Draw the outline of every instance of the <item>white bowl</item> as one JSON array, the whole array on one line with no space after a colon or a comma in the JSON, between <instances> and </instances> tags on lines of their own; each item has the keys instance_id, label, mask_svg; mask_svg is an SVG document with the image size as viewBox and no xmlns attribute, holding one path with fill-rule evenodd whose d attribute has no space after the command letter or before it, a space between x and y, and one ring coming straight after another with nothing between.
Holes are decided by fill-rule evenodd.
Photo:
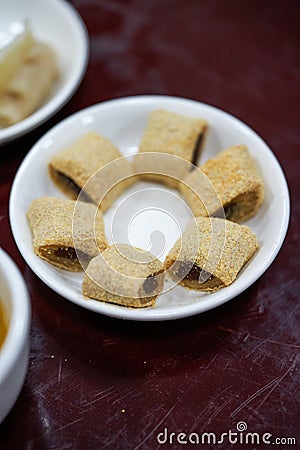
<instances>
[{"instance_id":1,"label":"white bowl","mask_svg":"<svg viewBox=\"0 0 300 450\"><path fill-rule=\"evenodd\" d=\"M0 248L0 283L1 307L3 308L8 319L8 330L3 344L0 350L0 424L13 406L18 397L24 382L28 366L29 350L29 338L31 318L31 311L30 302L26 286L19 270L16 265L8 255Z\"/></svg>"},{"instance_id":2,"label":"white bowl","mask_svg":"<svg viewBox=\"0 0 300 450\"><path fill-rule=\"evenodd\" d=\"M134 320L170 320L193 315L221 305L242 292L258 279L270 265L280 249L286 234L289 218L289 195L285 178L277 159L264 141L249 127L233 116L219 109L203 103L182 98L163 96L137 96L112 100L89 107L69 117L47 132L34 146L23 161L13 183L10 200L10 218L13 234L18 247L24 258L33 271L51 288L67 299L83 307L105 315ZM132 155L137 151L144 128L151 111L162 108L191 116L206 118L210 125L208 136L200 163L231 145L243 144L247 145L261 171L265 185L265 200L257 214L246 223L255 231L261 247L231 285L211 294L204 294L177 286L173 289L160 295L154 308L134 309L83 298L81 291L82 275L60 270L37 257L33 251L31 231L26 219L26 213L32 200L44 196L64 196L53 183L48 174L47 165L51 157L78 137L89 131L95 131L108 137L120 150L124 155ZM170 223L169 216L161 216L144 214L139 222L130 223L130 217L137 208L141 211L152 207L153 199L157 199L156 207L163 211L173 210L182 229L190 218L182 209L180 201L171 192L167 199L164 193L170 190L160 185L139 182L123 194L105 215L106 232L109 241L112 241L111 224L118 225L116 242L124 242L121 237L125 224L137 225L128 227L130 244L149 249L149 239L152 231L161 230L167 238L166 251L170 248L179 236L177 227ZM125 211L114 221L114 214L130 192L133 193L139 189L147 189L147 195L140 195L137 201L134 194L126 204Z\"/></svg>"},{"instance_id":3,"label":"white bowl","mask_svg":"<svg viewBox=\"0 0 300 450\"><path fill-rule=\"evenodd\" d=\"M38 39L47 43L51 46L57 55L60 74L59 78L54 87L53 93L50 97L40 108L25 119L9 127L0 130L0 145L16 138L30 131L45 121L60 109L70 98L77 88L85 72L88 58L88 35L84 24L80 16L72 5L65 1L59 0L2 0L1 4L0 25L0 29L7 29L10 23L14 21L22 21L28 17L34 36Z\"/></svg>"}]
</instances>

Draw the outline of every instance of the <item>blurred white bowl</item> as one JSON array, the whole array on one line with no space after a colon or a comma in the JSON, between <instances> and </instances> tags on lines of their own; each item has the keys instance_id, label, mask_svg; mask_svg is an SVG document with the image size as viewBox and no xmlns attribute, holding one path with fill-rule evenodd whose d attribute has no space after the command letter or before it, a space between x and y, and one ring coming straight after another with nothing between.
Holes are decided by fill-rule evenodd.
<instances>
[{"instance_id":1,"label":"blurred white bowl","mask_svg":"<svg viewBox=\"0 0 300 450\"><path fill-rule=\"evenodd\" d=\"M25 119L9 127L0 130L0 145L12 140L30 131L45 121L60 109L70 98L77 88L85 72L89 53L88 35L84 24L80 16L70 3L62 0L1 0L0 29L6 30L11 22L28 20L34 35L37 39L47 43L51 46L57 55L60 74L59 78L54 87L53 93L47 101L37 110Z\"/></svg>"},{"instance_id":2,"label":"blurred white bowl","mask_svg":"<svg viewBox=\"0 0 300 450\"><path fill-rule=\"evenodd\" d=\"M0 249L0 284L1 306L4 310L5 314L8 318L8 330L4 341L0 349L0 423L2 422L15 403L20 393L27 372L29 353L29 338L31 318L31 311L30 302L27 289L22 276L16 265L6 253Z\"/></svg>"}]
</instances>

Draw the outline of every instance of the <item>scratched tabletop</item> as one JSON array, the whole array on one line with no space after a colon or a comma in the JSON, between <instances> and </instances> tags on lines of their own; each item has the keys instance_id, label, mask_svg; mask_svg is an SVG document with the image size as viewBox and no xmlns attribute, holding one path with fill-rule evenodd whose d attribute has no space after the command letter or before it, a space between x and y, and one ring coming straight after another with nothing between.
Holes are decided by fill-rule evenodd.
<instances>
[{"instance_id":1,"label":"scratched tabletop","mask_svg":"<svg viewBox=\"0 0 300 450\"><path fill-rule=\"evenodd\" d=\"M299 95L300 9L297 1L169 0L73 0L73 4L85 22L90 36L90 61L81 86L66 106L49 121L24 137L0 148L0 244L12 257L21 269L29 289L32 305L31 349L28 372L20 397L0 428L0 448L17 450L30 449L123 449L192 448L198 446L206 449L263 448L270 443L286 448L300 448L299 423L299 350L300 346L299 331L299 231L296 224L300 195L299 172ZM214 105L231 113L247 123L263 137L275 153L287 177L291 196L291 219L287 236L279 255L263 276L241 295L219 308L190 318L162 323L139 323L109 318L81 308L59 296L39 280L24 261L13 240L8 217L9 194L14 176L23 158L37 140L54 125L71 114L89 105L109 99L136 94L163 94L187 97ZM247 431L248 443L238 441Z\"/></svg>"}]
</instances>

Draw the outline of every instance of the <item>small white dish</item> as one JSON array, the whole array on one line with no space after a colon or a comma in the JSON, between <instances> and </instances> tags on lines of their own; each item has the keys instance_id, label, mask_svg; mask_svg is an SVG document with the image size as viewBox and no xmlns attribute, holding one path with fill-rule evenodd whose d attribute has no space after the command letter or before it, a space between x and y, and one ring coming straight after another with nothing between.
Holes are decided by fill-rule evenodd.
<instances>
[{"instance_id":1,"label":"small white dish","mask_svg":"<svg viewBox=\"0 0 300 450\"><path fill-rule=\"evenodd\" d=\"M0 29L6 30L12 22L28 19L34 36L39 40L46 42L51 46L57 55L59 68L59 77L54 87L53 92L50 97L39 109L23 120L7 128L0 129L0 145L1 145L21 136L35 128L56 113L68 101L79 85L86 69L89 50L88 35L83 21L78 13L69 2L61 0L3 0L1 4Z\"/></svg>"},{"instance_id":2,"label":"small white dish","mask_svg":"<svg viewBox=\"0 0 300 450\"><path fill-rule=\"evenodd\" d=\"M67 299L83 307L106 315L133 320L170 320L193 315L221 305L242 292L258 279L274 260L285 238L289 219L289 195L285 178L277 159L264 141L249 127L233 116L212 106L188 99L164 96L138 96L113 100L92 106L75 114L58 124L36 143L24 160L14 180L10 200L10 218L13 234L19 249L29 266L47 285ZM33 251L31 233L25 216L30 203L35 198L48 195L63 196L61 192L55 187L48 175L47 165L52 155L86 132L95 131L108 137L120 150L124 155L134 154L137 150L149 113L159 107L191 116L206 118L210 125L207 141L199 163L201 163L218 152L232 145L246 144L261 170L265 184L265 200L257 215L247 222L258 236L260 247L257 253L242 271L232 285L210 294L187 290L179 286L161 295L152 309L132 309L93 300L87 300L82 297L81 290L82 274L76 274L57 269L37 257ZM189 213L174 191L157 184L140 182L125 192L105 215L106 230L108 238L111 242L113 232L116 241L123 241L125 223L129 242L148 250L151 244L152 232L159 230L165 239L162 257L171 247L190 218ZM155 214L150 213L154 206Z\"/></svg>"},{"instance_id":3,"label":"small white dish","mask_svg":"<svg viewBox=\"0 0 300 450\"><path fill-rule=\"evenodd\" d=\"M29 340L31 317L31 309L30 302L26 286L22 276L16 265L8 255L0 248L0 307L4 309L5 315L8 319L8 328L6 336L0 350L0 424L12 408L18 397L24 382L27 371L29 355Z\"/></svg>"}]
</instances>

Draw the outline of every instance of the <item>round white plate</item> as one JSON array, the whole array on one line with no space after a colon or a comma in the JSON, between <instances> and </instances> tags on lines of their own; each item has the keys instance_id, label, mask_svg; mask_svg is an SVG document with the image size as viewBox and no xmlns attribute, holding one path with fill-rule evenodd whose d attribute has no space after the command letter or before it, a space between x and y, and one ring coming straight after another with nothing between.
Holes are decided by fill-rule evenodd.
<instances>
[{"instance_id":1,"label":"round white plate","mask_svg":"<svg viewBox=\"0 0 300 450\"><path fill-rule=\"evenodd\" d=\"M54 50L57 56L60 74L50 97L40 108L25 119L14 125L0 130L0 145L12 140L30 131L45 121L61 108L70 98L77 88L85 72L88 58L88 35L84 24L80 16L70 3L62 0L1 0L0 30L7 30L12 22L28 19L34 36L38 39L49 44Z\"/></svg>"},{"instance_id":2,"label":"round white plate","mask_svg":"<svg viewBox=\"0 0 300 450\"><path fill-rule=\"evenodd\" d=\"M75 114L58 124L39 140L25 158L14 180L10 200L10 217L13 234L19 249L29 266L48 286L67 299L85 308L114 317L136 320L165 320L181 318L199 313L221 305L242 292L258 279L274 260L285 238L289 219L289 195L285 178L280 166L273 153L263 140L249 127L233 116L212 106L187 99L164 96L137 96L113 100L92 106ZM81 294L81 284L83 275L60 270L41 260L33 253L31 233L26 218L26 213L30 203L35 198L48 195L63 196L53 184L47 172L47 164L52 155L86 132L95 131L108 137L120 150L124 155L134 154L137 150L149 113L159 107L191 116L206 118L210 125L208 136L200 163L229 146L242 143L247 145L261 171L265 184L265 200L257 215L247 222L258 236L260 247L257 253L242 271L232 285L210 294L201 293L185 289L179 286L161 295L152 309L132 309L93 300L85 300ZM124 223L128 224L128 238L131 243L146 249L151 247L152 232L159 230L165 239L162 259L178 237L180 231L190 219L189 212L174 191L153 183L139 182L123 194L105 215L107 237L111 242L113 230L115 240L124 233ZM155 204L154 213L150 213ZM126 200L126 207L121 207Z\"/></svg>"}]
</instances>

